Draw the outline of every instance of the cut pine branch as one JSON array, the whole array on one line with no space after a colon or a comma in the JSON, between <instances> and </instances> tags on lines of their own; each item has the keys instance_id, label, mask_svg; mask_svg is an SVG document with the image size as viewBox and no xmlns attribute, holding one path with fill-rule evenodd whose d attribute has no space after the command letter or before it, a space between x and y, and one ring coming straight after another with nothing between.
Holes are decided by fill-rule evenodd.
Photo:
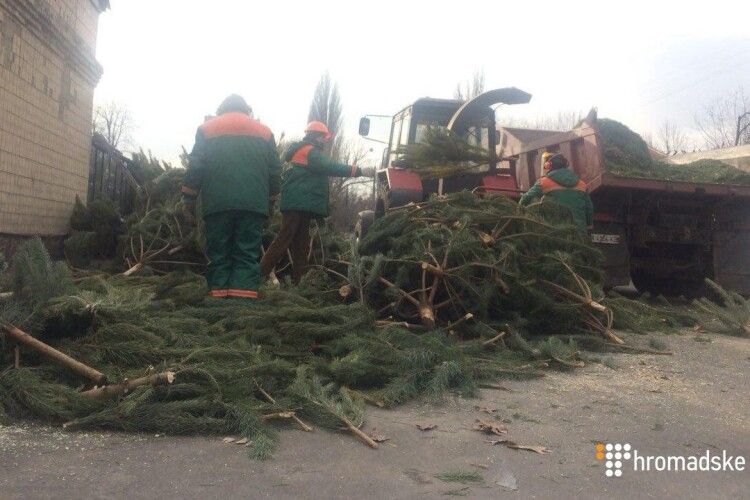
<instances>
[{"instance_id":1,"label":"cut pine branch","mask_svg":"<svg viewBox=\"0 0 750 500\"><path fill-rule=\"evenodd\" d=\"M126 379L120 383L98 387L82 392L82 395L96 399L114 399L130 392L135 388L148 385L155 386L171 385L175 379L175 373L170 371L160 373L148 375L134 379Z\"/></svg>"},{"instance_id":2,"label":"cut pine branch","mask_svg":"<svg viewBox=\"0 0 750 500\"><path fill-rule=\"evenodd\" d=\"M422 324L429 329L434 328L436 323L434 308L430 302L421 302L405 291L390 281L380 276L379 281L389 287L395 290L405 299L417 307ZM429 298L434 298L431 294Z\"/></svg>"},{"instance_id":3,"label":"cut pine branch","mask_svg":"<svg viewBox=\"0 0 750 500\"><path fill-rule=\"evenodd\" d=\"M25 332L12 325L4 323L0 323L0 328L10 337L22 344L32 348L47 357L70 369L74 372L98 384L102 384L106 383L106 376L102 373L87 365L38 340Z\"/></svg>"},{"instance_id":4,"label":"cut pine branch","mask_svg":"<svg viewBox=\"0 0 750 500\"><path fill-rule=\"evenodd\" d=\"M340 418L346 427L346 429L356 436L360 440L368 446L374 449L378 449L379 447L377 443L369 436L353 424L347 417L341 416Z\"/></svg>"},{"instance_id":5,"label":"cut pine branch","mask_svg":"<svg viewBox=\"0 0 750 500\"><path fill-rule=\"evenodd\" d=\"M290 412L283 412L286 413L290 413L289 418L293 419L304 431L309 432L313 432L314 428L308 425L299 418L294 411ZM268 402L275 405L277 404L276 400L257 383L256 380L256 385L259 391Z\"/></svg>"}]
</instances>

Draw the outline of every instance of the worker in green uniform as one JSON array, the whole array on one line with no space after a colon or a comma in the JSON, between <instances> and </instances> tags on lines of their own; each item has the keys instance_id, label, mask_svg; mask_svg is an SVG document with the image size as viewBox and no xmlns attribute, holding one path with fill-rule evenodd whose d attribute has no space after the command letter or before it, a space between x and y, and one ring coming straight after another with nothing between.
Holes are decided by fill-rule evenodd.
<instances>
[{"instance_id":1,"label":"worker in green uniform","mask_svg":"<svg viewBox=\"0 0 750 500\"><path fill-rule=\"evenodd\" d=\"M567 159L561 154L554 154L546 152L543 155L543 166L545 173L521 198L519 203L523 206L527 206L535 199L539 198L544 199L549 198L562 205L566 206L570 211L576 224L584 233L593 228L593 203L588 193L586 184L580 179L579 175L569 168Z\"/></svg>"},{"instance_id":2,"label":"worker in green uniform","mask_svg":"<svg viewBox=\"0 0 750 500\"><path fill-rule=\"evenodd\" d=\"M279 232L263 257L261 264L261 272L264 279L269 275L273 268L289 250L292 261L292 281L297 284L307 268L309 241L309 224L312 218L325 218L329 211L329 176L341 177L374 176L375 168L364 168L336 163L323 153L323 148L334 136L323 122L314 121L307 124L303 141L292 144L286 152L284 159L287 163L282 174L280 209L282 213L282 222Z\"/></svg>"},{"instance_id":3,"label":"worker in green uniform","mask_svg":"<svg viewBox=\"0 0 750 500\"><path fill-rule=\"evenodd\" d=\"M205 224L206 251L209 262L206 276L210 296L256 299L260 278L260 260L263 225L269 215L270 199L279 193L281 164L277 151L274 137L270 129L252 117L252 110L241 96L231 95L224 100L217 110L217 116L206 121L198 128L194 147L189 157L189 166L182 186L183 200L183 212L188 222L194 222L196 197L200 194L202 213Z\"/></svg>"}]
</instances>

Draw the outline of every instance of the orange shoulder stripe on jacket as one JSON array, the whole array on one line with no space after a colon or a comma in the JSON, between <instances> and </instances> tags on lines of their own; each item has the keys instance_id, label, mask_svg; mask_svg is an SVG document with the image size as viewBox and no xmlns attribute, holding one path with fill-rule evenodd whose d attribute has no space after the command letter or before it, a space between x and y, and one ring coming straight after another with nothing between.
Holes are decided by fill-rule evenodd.
<instances>
[{"instance_id":1,"label":"orange shoulder stripe on jacket","mask_svg":"<svg viewBox=\"0 0 750 500\"><path fill-rule=\"evenodd\" d=\"M310 144L306 144L296 150L290 161L291 163L296 164L302 166L307 166L309 161L308 156L310 152L314 146Z\"/></svg>"},{"instance_id":2,"label":"orange shoulder stripe on jacket","mask_svg":"<svg viewBox=\"0 0 750 500\"><path fill-rule=\"evenodd\" d=\"M242 289L227 289L227 297L258 299L258 293L257 291Z\"/></svg>"},{"instance_id":3,"label":"orange shoulder stripe on jacket","mask_svg":"<svg viewBox=\"0 0 750 500\"><path fill-rule=\"evenodd\" d=\"M209 120L203 124L200 128L206 138L212 138L222 136L253 136L262 138L265 140L270 140L272 136L272 132L268 127L244 113L233 112L224 114Z\"/></svg>"},{"instance_id":4,"label":"orange shoulder stripe on jacket","mask_svg":"<svg viewBox=\"0 0 750 500\"><path fill-rule=\"evenodd\" d=\"M562 186L547 176L544 176L539 179L540 186L543 193L547 193L547 192L559 189L564 189Z\"/></svg>"},{"instance_id":5,"label":"orange shoulder stripe on jacket","mask_svg":"<svg viewBox=\"0 0 750 500\"><path fill-rule=\"evenodd\" d=\"M572 189L582 191L587 191L587 186L585 182L581 180L573 187L567 187L557 183L557 182L550 178L546 176L539 179L541 189L544 194L551 191L567 189Z\"/></svg>"}]
</instances>

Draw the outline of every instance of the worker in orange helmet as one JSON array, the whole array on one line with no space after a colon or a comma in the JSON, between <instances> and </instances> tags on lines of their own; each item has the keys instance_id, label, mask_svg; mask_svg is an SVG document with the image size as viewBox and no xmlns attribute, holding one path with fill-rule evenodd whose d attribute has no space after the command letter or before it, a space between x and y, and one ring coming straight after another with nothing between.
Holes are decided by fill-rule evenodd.
<instances>
[{"instance_id":1,"label":"worker in orange helmet","mask_svg":"<svg viewBox=\"0 0 750 500\"><path fill-rule=\"evenodd\" d=\"M375 175L375 168L361 168L354 165L339 164L324 154L323 147L333 138L333 134L323 122L313 121L306 126L304 139L291 145L287 150L283 159L286 163L282 175L280 210L282 214L281 228L261 261L261 274L264 279L269 275L273 268L289 250L292 258L292 281L297 284L306 270L309 244L309 224L311 219L328 217L329 210L329 177L353 177L364 176L371 177Z\"/></svg>"}]
</instances>

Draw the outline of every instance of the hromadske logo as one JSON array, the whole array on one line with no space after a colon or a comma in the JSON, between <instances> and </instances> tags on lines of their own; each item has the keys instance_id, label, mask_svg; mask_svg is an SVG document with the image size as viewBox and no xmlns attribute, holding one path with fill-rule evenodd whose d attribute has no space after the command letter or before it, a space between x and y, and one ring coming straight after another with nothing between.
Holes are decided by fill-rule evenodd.
<instances>
[{"instance_id":1,"label":"hromadske logo","mask_svg":"<svg viewBox=\"0 0 750 500\"><path fill-rule=\"evenodd\" d=\"M625 468L637 472L645 471L670 472L692 472L745 471L746 457L730 455L726 450L722 450L721 454L713 453L709 450L699 455L684 456L678 455L648 455L640 453L628 443L596 443L596 460L605 461L605 477L621 477Z\"/></svg>"},{"instance_id":2,"label":"hromadske logo","mask_svg":"<svg viewBox=\"0 0 750 500\"><path fill-rule=\"evenodd\" d=\"M614 443L596 443L596 458L599 460L606 460L605 465L605 473L606 477L618 477L622 476L623 462L631 459L631 445L627 443L626 444Z\"/></svg>"}]
</instances>

